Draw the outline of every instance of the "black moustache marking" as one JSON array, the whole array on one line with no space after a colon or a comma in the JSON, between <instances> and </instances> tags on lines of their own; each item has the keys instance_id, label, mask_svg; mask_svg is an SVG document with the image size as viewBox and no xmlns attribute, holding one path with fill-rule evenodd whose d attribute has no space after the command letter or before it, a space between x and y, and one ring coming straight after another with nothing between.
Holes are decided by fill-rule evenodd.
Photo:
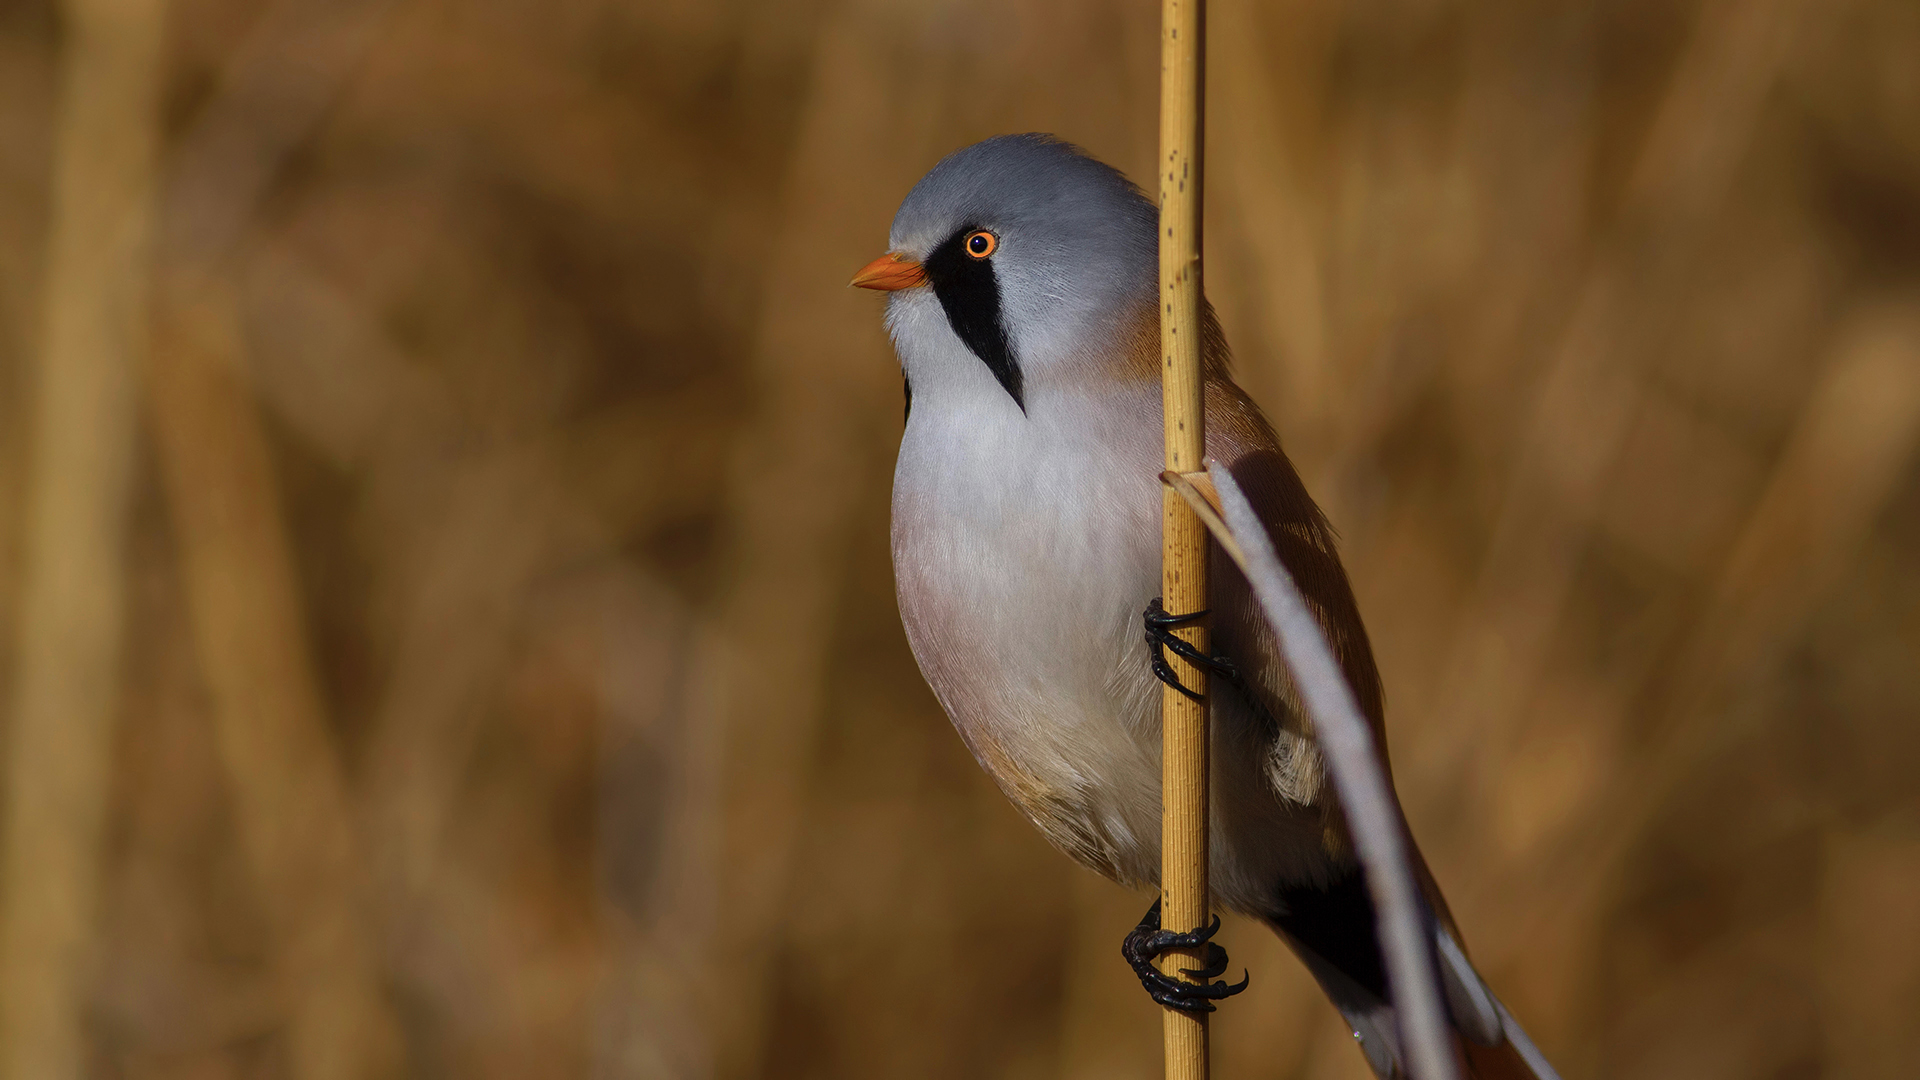
<instances>
[{"instance_id":1,"label":"black moustache marking","mask_svg":"<svg viewBox=\"0 0 1920 1080\"><path fill-rule=\"evenodd\" d=\"M999 290L991 258L976 259L966 253L963 246L966 237L980 227L967 224L931 252L924 265L929 280L957 337L979 358L1024 412L1022 373L1012 351L1002 318Z\"/></svg>"}]
</instances>

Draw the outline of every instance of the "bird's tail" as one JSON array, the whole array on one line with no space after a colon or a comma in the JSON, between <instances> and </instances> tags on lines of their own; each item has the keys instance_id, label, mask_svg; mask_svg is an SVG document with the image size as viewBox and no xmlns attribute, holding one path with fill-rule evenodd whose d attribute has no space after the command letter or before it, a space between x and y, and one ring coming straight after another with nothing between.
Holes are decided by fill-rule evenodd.
<instances>
[{"instance_id":1,"label":"bird's tail","mask_svg":"<svg viewBox=\"0 0 1920 1080\"><path fill-rule=\"evenodd\" d=\"M1381 1080L1403 1080L1406 1076L1398 1025L1374 931L1373 908L1358 870L1329 887L1284 890L1276 913L1266 920L1302 959L1344 1018L1373 1070ZM1441 906L1442 916L1429 915L1441 984L1463 1076L1475 1080L1560 1080L1557 1073L1478 974Z\"/></svg>"},{"instance_id":2,"label":"bird's tail","mask_svg":"<svg viewBox=\"0 0 1920 1080\"><path fill-rule=\"evenodd\" d=\"M1560 1080L1557 1073L1522 1028L1481 979L1450 930L1436 921L1434 927L1442 987L1463 1075L1470 1080ZM1395 1009L1390 1001L1281 930L1342 1014L1373 1071L1382 1080L1405 1080L1406 1074Z\"/></svg>"}]
</instances>

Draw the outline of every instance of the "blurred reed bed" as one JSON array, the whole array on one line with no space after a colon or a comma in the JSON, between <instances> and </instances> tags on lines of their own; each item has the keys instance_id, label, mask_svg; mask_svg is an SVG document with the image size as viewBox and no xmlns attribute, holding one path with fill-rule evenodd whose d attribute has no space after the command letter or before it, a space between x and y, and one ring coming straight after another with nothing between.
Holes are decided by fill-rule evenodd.
<instances>
[{"instance_id":1,"label":"blurred reed bed","mask_svg":"<svg viewBox=\"0 0 1920 1080\"><path fill-rule=\"evenodd\" d=\"M1153 158L1157 23L1152 5L366 0L24 0L0 10L0 696L5 702L0 1061L16 1077L1152 1077L1160 1025L1115 953L1142 904L1049 852L976 770L921 683L896 625L885 532L900 390L873 301L842 283L878 250L899 196L942 153L993 132L1049 129L1142 176ZM1394 766L1413 821L1483 967L1569 1077L1911 1077L1920 1060L1920 66L1920 10L1902 0L1510 4L1213 2L1208 280L1249 385L1337 524L1386 675ZM1361 1059L1296 964L1258 928L1233 925L1228 942L1255 982L1216 1023L1220 1076L1360 1077Z\"/></svg>"}]
</instances>

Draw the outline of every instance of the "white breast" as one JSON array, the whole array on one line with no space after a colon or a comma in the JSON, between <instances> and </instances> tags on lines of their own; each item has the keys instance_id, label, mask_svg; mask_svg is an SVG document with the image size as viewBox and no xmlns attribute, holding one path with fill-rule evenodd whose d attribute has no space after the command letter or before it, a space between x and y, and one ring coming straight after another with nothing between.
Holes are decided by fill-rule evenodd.
<instances>
[{"instance_id":1,"label":"white breast","mask_svg":"<svg viewBox=\"0 0 1920 1080\"><path fill-rule=\"evenodd\" d=\"M1070 394L1030 383L1025 414L991 377L929 393L918 383L895 474L892 537L899 601L909 641L931 686L979 761L1046 834L1069 853L1124 881L1150 880L1157 862L1159 761L1156 687L1145 662L1140 616L1160 582L1156 418L1143 415L1155 386Z\"/></svg>"}]
</instances>

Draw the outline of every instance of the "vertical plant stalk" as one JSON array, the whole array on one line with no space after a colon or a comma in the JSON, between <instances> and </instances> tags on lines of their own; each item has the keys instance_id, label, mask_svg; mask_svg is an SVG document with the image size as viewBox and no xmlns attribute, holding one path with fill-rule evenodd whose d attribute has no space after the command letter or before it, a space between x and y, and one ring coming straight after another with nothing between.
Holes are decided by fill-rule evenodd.
<instances>
[{"instance_id":1,"label":"vertical plant stalk","mask_svg":"<svg viewBox=\"0 0 1920 1080\"><path fill-rule=\"evenodd\" d=\"M387 1009L374 950L358 910L361 868L345 779L328 729L266 432L242 374L238 317L230 290L210 278L193 290L164 278L155 346L146 374L151 417L198 660L211 699L213 728L236 808L241 840L268 916L286 1002L287 1073L298 1080L343 1080L396 1075L400 1064L399 1029Z\"/></svg>"},{"instance_id":2,"label":"vertical plant stalk","mask_svg":"<svg viewBox=\"0 0 1920 1080\"><path fill-rule=\"evenodd\" d=\"M42 346L37 368L21 601L5 797L4 915L0 924L0 1075L21 1080L75 1080L82 1075L89 960L96 919L125 613L124 564L134 426L135 374L146 339L164 0L71 0L63 6L67 38L56 142Z\"/></svg>"},{"instance_id":3,"label":"vertical plant stalk","mask_svg":"<svg viewBox=\"0 0 1920 1080\"><path fill-rule=\"evenodd\" d=\"M1176 472L1200 470L1205 442L1201 349L1202 161L1204 59L1203 0L1165 0L1163 7L1159 176L1161 341L1166 469ZM1181 681L1203 695L1196 702L1169 686L1163 687L1162 832L1162 926L1181 932L1205 925L1208 918L1208 723L1204 672L1180 659L1170 660ZM1208 546L1204 525L1178 494L1163 487L1163 601L1168 611L1183 614L1204 610L1208 601ZM1208 1074L1208 1027L1205 1015L1164 1009L1165 1076L1170 1080L1203 1080ZM1171 975L1198 965L1196 954L1174 951L1161 959L1161 970ZM1209 648L1205 625L1197 624L1178 632L1203 653Z\"/></svg>"},{"instance_id":4,"label":"vertical plant stalk","mask_svg":"<svg viewBox=\"0 0 1920 1080\"><path fill-rule=\"evenodd\" d=\"M347 776L328 724L270 446L249 381L235 279L235 252L283 163L313 130L370 42L391 0L274 0L226 64L219 91L173 147L158 218L154 343L144 371L149 418L199 665L208 692L212 725L235 808L242 846L267 917L282 998L285 1072L296 1080L358 1080L398 1075L404 1067L401 1029L386 997L376 942L361 908L363 867Z\"/></svg>"}]
</instances>

